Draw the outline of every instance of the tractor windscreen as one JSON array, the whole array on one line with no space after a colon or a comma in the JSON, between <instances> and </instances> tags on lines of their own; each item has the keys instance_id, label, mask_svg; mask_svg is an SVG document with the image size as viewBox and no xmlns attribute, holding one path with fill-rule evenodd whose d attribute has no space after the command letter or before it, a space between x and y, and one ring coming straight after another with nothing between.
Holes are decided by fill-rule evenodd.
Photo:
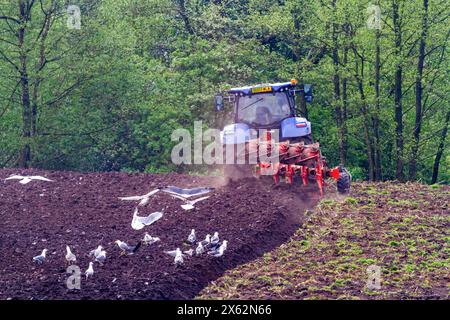
<instances>
[{"instance_id":1,"label":"tractor windscreen","mask_svg":"<svg viewBox=\"0 0 450 320\"><path fill-rule=\"evenodd\" d=\"M263 94L256 94L249 96L245 96L239 97L237 109L237 121L245 123L264 126L273 124L281 121L286 118L291 116L291 109L289 105L288 97L286 93L265 93Z\"/></svg>"}]
</instances>

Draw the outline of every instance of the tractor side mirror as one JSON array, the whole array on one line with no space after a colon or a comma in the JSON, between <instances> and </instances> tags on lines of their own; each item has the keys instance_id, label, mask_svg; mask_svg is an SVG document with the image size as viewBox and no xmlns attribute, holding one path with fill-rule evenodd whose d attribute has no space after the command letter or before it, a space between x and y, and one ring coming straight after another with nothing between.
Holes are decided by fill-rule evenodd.
<instances>
[{"instance_id":1,"label":"tractor side mirror","mask_svg":"<svg viewBox=\"0 0 450 320\"><path fill-rule=\"evenodd\" d=\"M313 99L313 89L311 84L305 84L304 87L305 99L307 103L312 103Z\"/></svg>"},{"instance_id":2,"label":"tractor side mirror","mask_svg":"<svg viewBox=\"0 0 450 320\"><path fill-rule=\"evenodd\" d=\"M305 99L307 103L312 103L313 101L313 86L310 84L304 84L303 89L297 89L292 91L294 95L296 95L302 92L304 92Z\"/></svg>"},{"instance_id":3,"label":"tractor side mirror","mask_svg":"<svg viewBox=\"0 0 450 320\"><path fill-rule=\"evenodd\" d=\"M215 96L215 107L218 112L224 109L224 99L222 95L220 94L219 94Z\"/></svg>"}]
</instances>

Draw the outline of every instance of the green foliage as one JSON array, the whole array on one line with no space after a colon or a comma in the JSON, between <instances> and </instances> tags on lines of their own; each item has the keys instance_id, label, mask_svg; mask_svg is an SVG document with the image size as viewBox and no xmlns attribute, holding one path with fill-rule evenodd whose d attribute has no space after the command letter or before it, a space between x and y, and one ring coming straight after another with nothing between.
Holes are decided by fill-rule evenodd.
<instances>
[{"instance_id":1,"label":"green foliage","mask_svg":"<svg viewBox=\"0 0 450 320\"><path fill-rule=\"evenodd\" d=\"M336 67L340 77L348 79L347 124L347 162L354 179L368 179L368 155L363 133L364 118L361 110L362 100L356 84L354 46L364 58L365 67L362 72L368 119L376 115L380 120L383 179L395 178L395 139L394 106L392 90L396 63L401 63L404 71L404 123L405 163L413 144L414 114L414 88L422 1L409 1L402 4L405 53L401 56L394 56L391 1L380 0L383 18L380 42L382 63L380 102L381 108L377 111L373 80L375 52L375 31L366 27L368 1L345 0L337 1L336 11L332 9L331 2L296 0L270 2L259 0L242 1L108 0L101 1L81 0L82 30L68 30L65 2L45 0L42 7L47 10L55 3L53 19L47 37L43 39L41 31L46 19L39 4L33 5L30 20L25 23L25 43L31 101L37 104L37 131L28 138L23 137L23 87L18 81L20 74L11 64L20 65L16 33L6 31L0 40L0 166L16 166L19 162L19 152L29 143L32 151L31 166L49 169L143 171L151 172L192 171L192 168L174 166L170 160L172 130L179 128L192 129L193 121L200 120L212 127L220 127L226 115L213 113L212 98L216 92L232 86L287 80L294 77L315 85L315 102L308 107L309 119L313 124L314 138L320 140L323 153L332 165L340 163L339 143L333 94L333 76L336 70L332 60L330 27L335 23L340 29L337 45L340 59L348 49L348 61ZM444 14L436 4L430 2L430 16L436 17L430 25L427 57L424 72L425 104L418 163L418 180L429 181L445 118L449 90L448 57L441 52L448 38L445 21L437 18ZM448 183L450 176L450 155L446 147L441 162L439 183ZM17 1L0 5L0 16L18 17ZM0 24L2 30L19 27L12 22L1 19ZM43 51L47 62L43 68L38 67Z\"/></svg>"}]
</instances>

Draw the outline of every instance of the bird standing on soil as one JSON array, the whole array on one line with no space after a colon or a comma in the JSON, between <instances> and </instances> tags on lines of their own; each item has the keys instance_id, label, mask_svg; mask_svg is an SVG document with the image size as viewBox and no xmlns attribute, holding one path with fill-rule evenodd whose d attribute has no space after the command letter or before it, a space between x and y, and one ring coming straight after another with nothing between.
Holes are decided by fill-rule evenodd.
<instances>
[{"instance_id":1,"label":"bird standing on soil","mask_svg":"<svg viewBox=\"0 0 450 320\"><path fill-rule=\"evenodd\" d=\"M47 249L43 249L42 253L40 255L33 257L33 262L40 264L43 264L41 263L45 262L46 256L46 254L48 250Z\"/></svg>"},{"instance_id":2,"label":"bird standing on soil","mask_svg":"<svg viewBox=\"0 0 450 320\"><path fill-rule=\"evenodd\" d=\"M34 180L44 181L49 182L53 182L53 181L44 177L38 176L25 176L17 175L13 175L5 179L5 181L12 180L21 180L18 182L24 185L25 185Z\"/></svg>"},{"instance_id":3,"label":"bird standing on soil","mask_svg":"<svg viewBox=\"0 0 450 320\"><path fill-rule=\"evenodd\" d=\"M207 253L215 257L219 257L223 256L224 253L227 248L228 241L226 240L224 240L222 244L217 250L214 250Z\"/></svg>"},{"instance_id":4,"label":"bird standing on soil","mask_svg":"<svg viewBox=\"0 0 450 320\"><path fill-rule=\"evenodd\" d=\"M175 263L177 265L183 264L184 262L183 255L180 249L178 247L175 254L174 264Z\"/></svg>"},{"instance_id":5,"label":"bird standing on soil","mask_svg":"<svg viewBox=\"0 0 450 320\"><path fill-rule=\"evenodd\" d=\"M70 264L74 262L76 262L76 257L71 251L70 247L67 244L66 248L67 254L66 252L65 258L69 265Z\"/></svg>"},{"instance_id":6,"label":"bird standing on soil","mask_svg":"<svg viewBox=\"0 0 450 320\"><path fill-rule=\"evenodd\" d=\"M147 194L140 196L123 197L119 197L120 200L129 201L140 201L139 206L144 206L149 202L149 198L161 190L159 189L155 189Z\"/></svg>"},{"instance_id":7,"label":"bird standing on soil","mask_svg":"<svg viewBox=\"0 0 450 320\"><path fill-rule=\"evenodd\" d=\"M211 241L211 235L209 234L207 234L205 238L201 243L203 247L210 245Z\"/></svg>"},{"instance_id":8,"label":"bird standing on soil","mask_svg":"<svg viewBox=\"0 0 450 320\"><path fill-rule=\"evenodd\" d=\"M211 238L211 242L210 240L211 246L213 246L214 247L218 245L220 241L219 237L219 233L217 232L216 231L212 237Z\"/></svg>"},{"instance_id":9,"label":"bird standing on soil","mask_svg":"<svg viewBox=\"0 0 450 320\"><path fill-rule=\"evenodd\" d=\"M151 236L147 233L146 232L142 241L144 245L150 245L159 241L160 241L160 238L158 237L153 237Z\"/></svg>"},{"instance_id":10,"label":"bird standing on soil","mask_svg":"<svg viewBox=\"0 0 450 320\"><path fill-rule=\"evenodd\" d=\"M94 258L100 254L103 248L100 244L96 249L92 250L89 254L89 256L94 256Z\"/></svg>"},{"instance_id":11,"label":"bird standing on soil","mask_svg":"<svg viewBox=\"0 0 450 320\"><path fill-rule=\"evenodd\" d=\"M197 247L196 250L196 255L200 255L205 252L204 246L203 246L201 242L199 242Z\"/></svg>"},{"instance_id":12,"label":"bird standing on soil","mask_svg":"<svg viewBox=\"0 0 450 320\"><path fill-rule=\"evenodd\" d=\"M187 239L188 242L192 244L194 244L196 240L196 234L195 229L192 229L190 234Z\"/></svg>"},{"instance_id":13,"label":"bird standing on soil","mask_svg":"<svg viewBox=\"0 0 450 320\"><path fill-rule=\"evenodd\" d=\"M93 276L94 272L93 266L93 262L89 262L89 267L85 272L86 280L89 276Z\"/></svg>"},{"instance_id":14,"label":"bird standing on soil","mask_svg":"<svg viewBox=\"0 0 450 320\"><path fill-rule=\"evenodd\" d=\"M172 197L179 199L185 202L185 204L180 206L185 210L189 210L193 209L195 204L198 202L205 200L209 198L209 196L207 196L192 200L189 200L181 196L175 195L176 194L171 194Z\"/></svg>"},{"instance_id":15,"label":"bird standing on soil","mask_svg":"<svg viewBox=\"0 0 450 320\"><path fill-rule=\"evenodd\" d=\"M122 250L121 255L125 255L126 254L131 255L135 253L140 247L142 243L141 241L138 242L136 246L130 246L125 243L125 242L118 240L115 241L115 242L121 250Z\"/></svg>"},{"instance_id":16,"label":"bird standing on soil","mask_svg":"<svg viewBox=\"0 0 450 320\"><path fill-rule=\"evenodd\" d=\"M104 263L106 259L106 251L102 250L99 254L95 256L95 261L98 262L99 262L99 264L103 266Z\"/></svg>"}]
</instances>

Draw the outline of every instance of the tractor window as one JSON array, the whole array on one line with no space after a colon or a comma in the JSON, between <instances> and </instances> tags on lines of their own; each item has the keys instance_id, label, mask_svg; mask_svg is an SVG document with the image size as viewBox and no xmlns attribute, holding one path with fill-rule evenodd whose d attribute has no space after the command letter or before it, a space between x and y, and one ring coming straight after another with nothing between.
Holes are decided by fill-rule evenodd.
<instances>
[{"instance_id":1,"label":"tractor window","mask_svg":"<svg viewBox=\"0 0 450 320\"><path fill-rule=\"evenodd\" d=\"M285 93L266 93L264 94L257 94L250 96L239 97L237 115L238 121L257 125L268 125L276 123L292 115L287 96Z\"/></svg>"}]
</instances>

